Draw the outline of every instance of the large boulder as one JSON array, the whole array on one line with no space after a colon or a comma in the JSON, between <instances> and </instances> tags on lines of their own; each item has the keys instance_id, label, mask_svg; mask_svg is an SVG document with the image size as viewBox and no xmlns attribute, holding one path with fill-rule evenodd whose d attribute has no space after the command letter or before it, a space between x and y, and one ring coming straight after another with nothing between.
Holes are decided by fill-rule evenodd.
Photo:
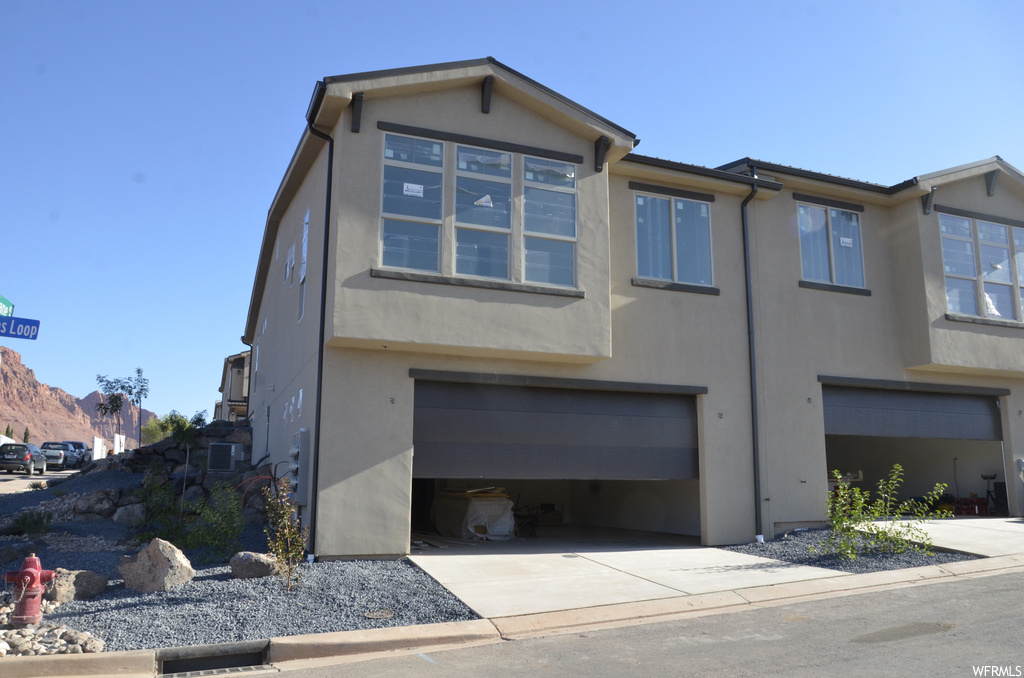
<instances>
[{"instance_id":1,"label":"large boulder","mask_svg":"<svg viewBox=\"0 0 1024 678\"><path fill-rule=\"evenodd\" d=\"M55 572L57 576L44 595L45 599L62 603L74 600L85 600L93 598L103 593L108 585L107 577L99 573L86 570L69 570L62 568L57 568Z\"/></svg>"},{"instance_id":2,"label":"large boulder","mask_svg":"<svg viewBox=\"0 0 1024 678\"><path fill-rule=\"evenodd\" d=\"M117 509L116 500L111 497L111 491L103 490L97 490L82 496L76 500L74 507L75 519L84 519L109 518L113 516ZM112 492L116 495L116 490Z\"/></svg>"},{"instance_id":3,"label":"large boulder","mask_svg":"<svg viewBox=\"0 0 1024 678\"><path fill-rule=\"evenodd\" d=\"M280 565L275 556L253 552L244 551L235 554L229 562L232 578L258 578L277 575L280 571Z\"/></svg>"},{"instance_id":4,"label":"large boulder","mask_svg":"<svg viewBox=\"0 0 1024 678\"><path fill-rule=\"evenodd\" d=\"M195 572L189 561L179 549L169 542L156 537L135 556L123 556L118 565L117 571L124 579L126 588L145 593L168 590L187 583L193 579Z\"/></svg>"},{"instance_id":5,"label":"large boulder","mask_svg":"<svg viewBox=\"0 0 1024 678\"><path fill-rule=\"evenodd\" d=\"M140 502L119 507L113 515L112 520L116 523L132 527L140 526L145 522L146 514L145 508Z\"/></svg>"}]
</instances>

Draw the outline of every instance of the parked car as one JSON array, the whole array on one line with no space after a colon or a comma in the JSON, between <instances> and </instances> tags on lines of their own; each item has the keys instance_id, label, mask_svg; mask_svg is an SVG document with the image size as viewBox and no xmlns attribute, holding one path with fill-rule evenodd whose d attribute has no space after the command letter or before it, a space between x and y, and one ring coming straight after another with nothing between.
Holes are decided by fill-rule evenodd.
<instances>
[{"instance_id":1,"label":"parked car","mask_svg":"<svg viewBox=\"0 0 1024 678\"><path fill-rule=\"evenodd\" d=\"M68 467L71 461L72 447L67 442L56 442L50 441L43 444L41 448L46 458L46 465L47 469L53 467L63 471Z\"/></svg>"},{"instance_id":2,"label":"parked car","mask_svg":"<svg viewBox=\"0 0 1024 678\"><path fill-rule=\"evenodd\" d=\"M70 468L80 468L87 460L91 458L89 454L89 449L84 442L78 441L63 441L71 446L74 454L74 459L73 463L69 463Z\"/></svg>"},{"instance_id":3,"label":"parked car","mask_svg":"<svg viewBox=\"0 0 1024 678\"><path fill-rule=\"evenodd\" d=\"M0 469L5 470L9 473L16 471L24 471L30 475L35 472L42 476L46 468L47 461L45 456L38 446L30 443L7 443L0 446Z\"/></svg>"}]
</instances>

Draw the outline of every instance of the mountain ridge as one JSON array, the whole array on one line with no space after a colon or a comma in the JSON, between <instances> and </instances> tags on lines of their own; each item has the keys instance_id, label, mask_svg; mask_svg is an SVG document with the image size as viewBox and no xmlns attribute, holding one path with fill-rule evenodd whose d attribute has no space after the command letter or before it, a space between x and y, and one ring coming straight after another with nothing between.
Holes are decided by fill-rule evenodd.
<instances>
[{"instance_id":1,"label":"mountain ridge","mask_svg":"<svg viewBox=\"0 0 1024 678\"><path fill-rule=\"evenodd\" d=\"M97 390L80 399L59 388L38 382L33 370L22 364L21 354L0 345L0 433L10 424L15 440L21 442L25 427L29 429L31 443L39 445L46 441L81 440L91 447L93 436L103 438L110 448L117 429L116 417L100 415L96 407L103 397ZM137 436L136 413L140 411L133 403L125 402L121 411L121 431L126 437L126 447L131 448L138 447ZM156 417L156 413L142 408L142 424Z\"/></svg>"}]
</instances>

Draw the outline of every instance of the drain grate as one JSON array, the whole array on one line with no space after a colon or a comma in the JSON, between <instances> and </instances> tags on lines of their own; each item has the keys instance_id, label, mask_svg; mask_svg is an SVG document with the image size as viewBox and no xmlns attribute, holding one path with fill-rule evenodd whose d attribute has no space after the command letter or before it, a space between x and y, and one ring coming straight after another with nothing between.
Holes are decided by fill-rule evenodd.
<instances>
[{"instance_id":1,"label":"drain grate","mask_svg":"<svg viewBox=\"0 0 1024 678\"><path fill-rule=\"evenodd\" d=\"M280 671L274 667L267 665L258 665L256 666L246 666L214 669L182 672L167 674L161 674L159 678L199 678L209 676L228 676L240 674L276 673Z\"/></svg>"}]
</instances>

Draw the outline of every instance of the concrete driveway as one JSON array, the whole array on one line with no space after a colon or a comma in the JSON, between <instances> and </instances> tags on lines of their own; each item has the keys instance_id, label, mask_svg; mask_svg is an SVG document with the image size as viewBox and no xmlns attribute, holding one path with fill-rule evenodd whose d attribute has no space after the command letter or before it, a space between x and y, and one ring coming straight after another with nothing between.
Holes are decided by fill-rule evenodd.
<instances>
[{"instance_id":1,"label":"concrete driveway","mask_svg":"<svg viewBox=\"0 0 1024 678\"><path fill-rule=\"evenodd\" d=\"M431 539L436 545L414 549L410 559L482 616L491 619L697 595L849 576L840 571L806 566L700 546L697 539L608 529L563 527L550 529L537 539L483 542ZM989 557L1024 553L1024 518L958 518L930 522L926 527L936 547Z\"/></svg>"}]
</instances>

